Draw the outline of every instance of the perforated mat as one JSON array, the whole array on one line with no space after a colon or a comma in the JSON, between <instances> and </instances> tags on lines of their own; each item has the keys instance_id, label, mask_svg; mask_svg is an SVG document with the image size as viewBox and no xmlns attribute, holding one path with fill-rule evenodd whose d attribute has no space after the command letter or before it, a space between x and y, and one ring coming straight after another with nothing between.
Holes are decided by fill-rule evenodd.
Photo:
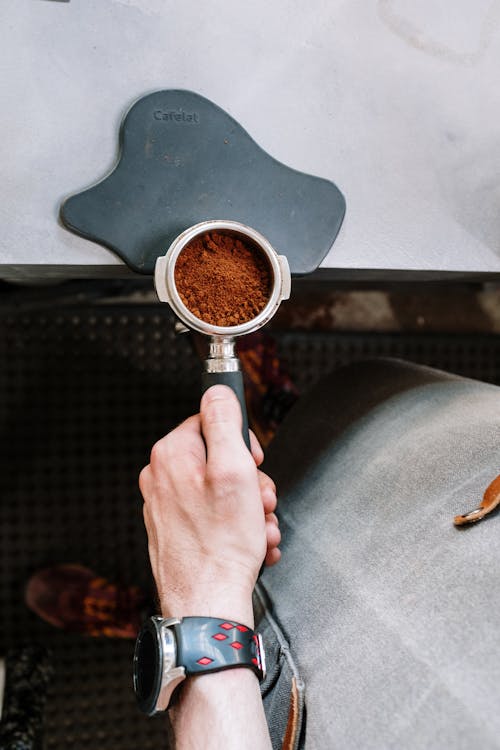
<instances>
[{"instance_id":1,"label":"perforated mat","mask_svg":"<svg viewBox=\"0 0 500 750\"><path fill-rule=\"evenodd\" d=\"M1 576L0 603L2 614L0 650L24 642L40 641L53 651L56 676L47 707L45 749L90 748L125 750L166 747L166 722L144 718L137 712L131 690L131 661L133 644L129 642L87 639L64 634L38 620L23 604L23 588L29 575L42 566L64 562L81 562L109 578L148 587L150 578L137 478L153 442L197 407L200 365L186 336L174 336L172 320L162 307L127 308L114 305L95 305L90 307L0 314L0 348L2 356L0 416L3 436L0 529ZM304 389L331 368L365 356L399 356L493 382L500 382L500 340L492 336L461 336L277 333L279 347L297 383Z\"/></svg>"}]
</instances>

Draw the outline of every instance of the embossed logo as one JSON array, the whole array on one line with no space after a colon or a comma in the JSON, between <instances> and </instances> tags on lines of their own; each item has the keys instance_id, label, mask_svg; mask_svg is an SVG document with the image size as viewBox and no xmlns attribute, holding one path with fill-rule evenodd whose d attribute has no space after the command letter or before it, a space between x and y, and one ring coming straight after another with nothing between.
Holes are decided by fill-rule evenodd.
<instances>
[{"instance_id":1,"label":"embossed logo","mask_svg":"<svg viewBox=\"0 0 500 750\"><path fill-rule=\"evenodd\" d=\"M181 109L176 110L171 110L165 111L159 110L155 110L153 114L153 118L159 121L183 123L195 124L199 124L200 120L199 114L196 112L186 112Z\"/></svg>"}]
</instances>

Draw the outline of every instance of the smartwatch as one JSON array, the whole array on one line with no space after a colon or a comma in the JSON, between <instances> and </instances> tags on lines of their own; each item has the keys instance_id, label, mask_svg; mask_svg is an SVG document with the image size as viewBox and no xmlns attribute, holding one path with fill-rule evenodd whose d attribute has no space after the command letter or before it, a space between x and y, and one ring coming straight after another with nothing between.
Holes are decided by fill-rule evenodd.
<instances>
[{"instance_id":1,"label":"smartwatch","mask_svg":"<svg viewBox=\"0 0 500 750\"><path fill-rule=\"evenodd\" d=\"M180 685L186 678L238 667L247 667L253 670L261 681L265 676L265 657L261 635L242 624L218 618L206 617L163 618L154 615L145 622L137 638L133 662L133 685L140 710L150 716L165 710L175 702Z\"/></svg>"}]
</instances>

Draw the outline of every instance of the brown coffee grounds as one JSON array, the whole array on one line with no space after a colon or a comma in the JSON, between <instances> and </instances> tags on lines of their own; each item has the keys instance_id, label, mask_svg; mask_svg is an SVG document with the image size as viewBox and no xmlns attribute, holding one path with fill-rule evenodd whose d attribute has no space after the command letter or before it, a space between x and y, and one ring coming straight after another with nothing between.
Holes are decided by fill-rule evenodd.
<instances>
[{"instance_id":1,"label":"brown coffee grounds","mask_svg":"<svg viewBox=\"0 0 500 750\"><path fill-rule=\"evenodd\" d=\"M184 304L196 317L210 324L225 327L242 324L254 318L265 306L271 294L271 272L266 258L260 251L239 238L213 230L200 236L191 241L181 252L176 262L175 271L175 282L177 290Z\"/></svg>"}]
</instances>

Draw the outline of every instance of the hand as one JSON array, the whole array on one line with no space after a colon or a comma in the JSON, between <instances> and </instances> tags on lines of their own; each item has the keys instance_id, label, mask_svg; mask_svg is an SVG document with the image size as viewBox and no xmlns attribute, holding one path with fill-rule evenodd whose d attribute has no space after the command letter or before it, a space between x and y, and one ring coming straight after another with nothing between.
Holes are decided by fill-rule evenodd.
<instances>
[{"instance_id":1,"label":"hand","mask_svg":"<svg viewBox=\"0 0 500 750\"><path fill-rule=\"evenodd\" d=\"M252 456L246 448L241 435L241 411L234 393L225 386L214 386L205 393L201 402L200 413L191 417L161 440L152 449L150 464L141 471L139 483L144 499L144 517L148 538L150 560L164 616L206 615L224 617L253 626L251 596L263 559L270 565L279 559L280 532L274 511L276 506L276 489L271 479L256 468L263 461L263 453L255 437L251 434Z\"/></svg>"}]
</instances>

